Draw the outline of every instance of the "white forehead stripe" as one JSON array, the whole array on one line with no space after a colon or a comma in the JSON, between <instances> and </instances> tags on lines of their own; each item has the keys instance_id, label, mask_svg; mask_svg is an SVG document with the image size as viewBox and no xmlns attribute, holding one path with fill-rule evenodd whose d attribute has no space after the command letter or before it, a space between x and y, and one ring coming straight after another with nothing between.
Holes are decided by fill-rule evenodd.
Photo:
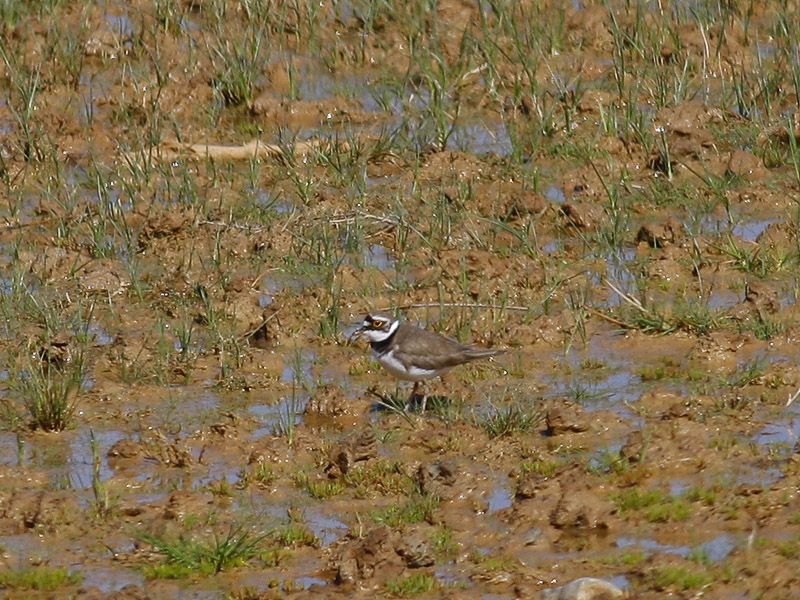
<instances>
[{"instance_id":1,"label":"white forehead stripe","mask_svg":"<svg viewBox=\"0 0 800 600\"><path fill-rule=\"evenodd\" d=\"M400 320L395 320L391 325L389 329L389 335L391 335L396 331L400 324Z\"/></svg>"}]
</instances>

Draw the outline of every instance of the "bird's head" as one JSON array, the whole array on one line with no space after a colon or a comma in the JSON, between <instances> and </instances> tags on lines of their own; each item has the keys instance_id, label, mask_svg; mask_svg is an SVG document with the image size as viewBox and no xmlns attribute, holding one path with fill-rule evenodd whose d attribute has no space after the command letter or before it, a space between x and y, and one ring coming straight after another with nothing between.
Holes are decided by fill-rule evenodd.
<instances>
[{"instance_id":1,"label":"bird's head","mask_svg":"<svg viewBox=\"0 0 800 600\"><path fill-rule=\"evenodd\" d=\"M385 314L367 314L360 327L352 334L351 339L356 340L362 338L366 338L370 343L384 341L393 335L399 325L399 321Z\"/></svg>"}]
</instances>

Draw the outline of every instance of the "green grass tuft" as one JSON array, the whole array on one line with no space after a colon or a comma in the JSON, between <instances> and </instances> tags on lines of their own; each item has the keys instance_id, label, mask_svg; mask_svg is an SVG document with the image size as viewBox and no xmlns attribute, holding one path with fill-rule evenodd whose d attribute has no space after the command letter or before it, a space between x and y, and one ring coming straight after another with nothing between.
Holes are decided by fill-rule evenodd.
<instances>
[{"instance_id":1,"label":"green grass tuft","mask_svg":"<svg viewBox=\"0 0 800 600\"><path fill-rule=\"evenodd\" d=\"M146 577L175 579L188 577L192 575L212 575L228 569L242 566L258 555L262 541L266 538L268 534L256 534L240 526L231 526L224 536L214 535L212 540L185 539L171 540L145 532L139 535L140 539L154 547L154 549L165 557L166 562L162 565L146 566L143 570Z\"/></svg>"},{"instance_id":2,"label":"green grass tuft","mask_svg":"<svg viewBox=\"0 0 800 600\"><path fill-rule=\"evenodd\" d=\"M376 523L385 524L391 527L398 527L405 524L412 524L426 521L433 522L434 513L439 505L439 499L434 496L428 495L418 495L409 499L406 503L392 505L384 509L373 511L371 517Z\"/></svg>"},{"instance_id":3,"label":"green grass tuft","mask_svg":"<svg viewBox=\"0 0 800 600\"><path fill-rule=\"evenodd\" d=\"M433 575L426 573L414 573L414 574L388 581L386 584L387 591L394 596L399 597L411 597L426 593L432 592L437 586L436 580Z\"/></svg>"},{"instance_id":4,"label":"green grass tuft","mask_svg":"<svg viewBox=\"0 0 800 600\"><path fill-rule=\"evenodd\" d=\"M64 587L76 585L83 581L80 573L71 572L63 568L42 567L19 568L0 571L0 588L8 588L14 590L54 591Z\"/></svg>"},{"instance_id":5,"label":"green grass tuft","mask_svg":"<svg viewBox=\"0 0 800 600\"><path fill-rule=\"evenodd\" d=\"M659 590L674 589L681 591L685 591L700 588L712 583L713 579L712 575L705 571L694 570L683 566L665 566L654 569L648 576L647 579L652 586Z\"/></svg>"}]
</instances>

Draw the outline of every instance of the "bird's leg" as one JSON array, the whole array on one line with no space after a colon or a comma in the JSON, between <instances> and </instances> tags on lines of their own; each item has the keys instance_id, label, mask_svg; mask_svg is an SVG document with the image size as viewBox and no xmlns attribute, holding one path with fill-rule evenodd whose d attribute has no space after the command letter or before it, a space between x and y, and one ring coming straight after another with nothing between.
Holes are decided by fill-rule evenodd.
<instances>
[{"instance_id":1,"label":"bird's leg","mask_svg":"<svg viewBox=\"0 0 800 600\"><path fill-rule=\"evenodd\" d=\"M418 390L423 382L417 381L414 384L411 394L408 401L406 405L406 411L410 410L414 406L416 398L419 394ZM420 404L420 412L425 412L426 408L427 397L427 393L424 392L421 394L422 398Z\"/></svg>"},{"instance_id":2,"label":"bird's leg","mask_svg":"<svg viewBox=\"0 0 800 600\"><path fill-rule=\"evenodd\" d=\"M417 390L420 382L415 381L410 395L405 408L406 411L410 411L414 404L415 399L417 394Z\"/></svg>"}]
</instances>

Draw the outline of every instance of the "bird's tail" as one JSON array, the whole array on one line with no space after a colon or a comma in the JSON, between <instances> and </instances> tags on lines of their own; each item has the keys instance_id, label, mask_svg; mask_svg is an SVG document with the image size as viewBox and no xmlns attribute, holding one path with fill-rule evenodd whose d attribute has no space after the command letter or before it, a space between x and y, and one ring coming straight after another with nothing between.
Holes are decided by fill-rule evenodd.
<instances>
[{"instance_id":1,"label":"bird's tail","mask_svg":"<svg viewBox=\"0 0 800 600\"><path fill-rule=\"evenodd\" d=\"M504 349L491 349L472 347L468 347L465 352L466 357L470 360L476 360L493 357L502 354L507 351Z\"/></svg>"}]
</instances>

